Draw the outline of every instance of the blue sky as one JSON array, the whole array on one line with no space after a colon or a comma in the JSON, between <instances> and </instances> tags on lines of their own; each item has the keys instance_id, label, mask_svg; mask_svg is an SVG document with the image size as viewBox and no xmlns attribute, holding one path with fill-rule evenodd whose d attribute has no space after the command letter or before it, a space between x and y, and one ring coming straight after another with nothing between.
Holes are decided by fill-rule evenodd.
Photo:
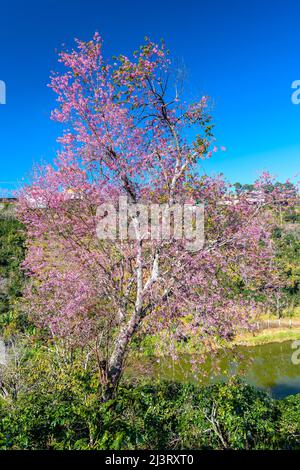
<instances>
[{"instance_id":1,"label":"blue sky","mask_svg":"<svg viewBox=\"0 0 300 470\"><path fill-rule=\"evenodd\" d=\"M57 69L57 55L63 43L71 47L74 36L88 40L96 30L104 37L106 54L129 53L138 47L146 34L155 41L164 38L173 56L185 65L188 72L187 87L192 97L207 94L212 97L214 104L215 133L219 144L227 148L227 152L220 152L204 164L203 169L209 173L223 172L230 181L252 182L262 170L269 170L283 180L300 172L300 107L291 103L291 83L300 78L300 2L295 0L209 0L167 0L142 2L127 0L109 2L100 0L67 0L21 1L11 0L0 5L0 80L5 80L7 87L7 105L0 105L0 188L14 188L27 178L34 162L51 161L57 148L56 139L60 133L60 126L48 119L55 102L54 94L47 87L50 71Z\"/></svg>"}]
</instances>

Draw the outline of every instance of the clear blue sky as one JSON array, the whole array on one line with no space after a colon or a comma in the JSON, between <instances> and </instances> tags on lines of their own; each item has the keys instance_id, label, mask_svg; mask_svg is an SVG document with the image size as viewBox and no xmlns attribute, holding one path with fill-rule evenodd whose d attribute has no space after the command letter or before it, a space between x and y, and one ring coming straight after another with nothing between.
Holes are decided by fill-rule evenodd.
<instances>
[{"instance_id":1,"label":"clear blue sky","mask_svg":"<svg viewBox=\"0 0 300 470\"><path fill-rule=\"evenodd\" d=\"M291 177L300 172L300 107L291 103L291 83L300 78L300 0L209 0L153 0L145 2L129 0L104 1L100 0L57 0L31 1L11 0L0 4L0 80L5 80L7 87L7 105L0 105L0 188L12 188L28 176L33 163L43 160L50 161L55 156L56 140L61 128L49 119L50 110L54 107L54 94L46 87L50 71L56 68L56 52L63 43L71 46L74 37L89 39L97 29L105 40L105 51L109 54L129 53L140 45L145 35L157 40L164 38L173 56L185 64L188 72L188 84L191 95L209 94L214 101L215 130L218 144L226 147L228 151L219 153L203 166L206 172L223 172L231 181L251 182L260 171L267 169L282 178Z\"/></svg>"}]
</instances>

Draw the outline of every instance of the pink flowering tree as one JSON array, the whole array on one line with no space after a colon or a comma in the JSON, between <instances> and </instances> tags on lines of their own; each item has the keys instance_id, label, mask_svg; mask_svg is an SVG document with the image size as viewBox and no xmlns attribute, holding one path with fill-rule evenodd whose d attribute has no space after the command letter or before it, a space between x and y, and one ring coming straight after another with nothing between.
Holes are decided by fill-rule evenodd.
<instances>
[{"instance_id":1,"label":"pink flowering tree","mask_svg":"<svg viewBox=\"0 0 300 470\"><path fill-rule=\"evenodd\" d=\"M197 170L199 161L210 157L213 150L212 126L206 96L193 103L187 103L163 44L157 45L148 40L131 58L122 55L110 62L103 59L101 38L96 33L92 41L87 42L77 41L76 50L60 53L59 60L64 68L63 72L52 76L51 87L57 95L58 106L51 115L53 119L62 123L64 130L59 140L61 148L53 165L36 168L32 184L21 191L18 212L28 231L28 247L25 267L30 279L26 294L31 317L54 338L64 338L71 346L89 347L94 352L99 372L99 381L104 399L110 399L116 391L134 337L156 334L164 344L165 352L176 358L176 344L184 338L193 342L201 353L212 341L232 338L238 329L247 326L259 302L271 292L278 279L273 259L273 249L270 233L272 228L271 205L284 195L266 189L268 176L256 183L259 198L252 202L247 194L235 198L229 185L220 177L199 176ZM175 219L171 216L169 237L153 236L141 226L142 205L157 204L165 208L182 207L186 202L205 209L205 239L197 249L189 250L186 238L175 236ZM130 212L129 220L134 237L119 236L118 230L108 237L99 237L99 229L107 224L109 211L115 209L118 219L120 212L120 196L126 199Z\"/></svg>"}]
</instances>

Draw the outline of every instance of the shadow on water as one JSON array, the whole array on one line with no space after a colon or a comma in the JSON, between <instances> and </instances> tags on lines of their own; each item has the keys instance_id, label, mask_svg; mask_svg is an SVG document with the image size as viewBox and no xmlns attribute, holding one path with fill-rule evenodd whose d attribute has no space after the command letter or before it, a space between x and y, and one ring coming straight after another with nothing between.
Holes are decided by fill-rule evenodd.
<instances>
[{"instance_id":1,"label":"shadow on water","mask_svg":"<svg viewBox=\"0 0 300 470\"><path fill-rule=\"evenodd\" d=\"M168 380L173 380L181 382L192 382L202 385L207 385L219 381L224 381L235 375L242 376L250 384L267 391L275 398L281 399L289 395L300 393L300 364L293 364L292 359L292 355L294 352L291 341L280 343L274 343L251 347L239 346L231 350L225 350L213 356L207 357L204 363L201 364L198 371L192 369L190 356L182 356L179 361L174 362L170 357L144 359L138 366L130 367L128 371L129 375L139 375Z\"/></svg>"}]
</instances>

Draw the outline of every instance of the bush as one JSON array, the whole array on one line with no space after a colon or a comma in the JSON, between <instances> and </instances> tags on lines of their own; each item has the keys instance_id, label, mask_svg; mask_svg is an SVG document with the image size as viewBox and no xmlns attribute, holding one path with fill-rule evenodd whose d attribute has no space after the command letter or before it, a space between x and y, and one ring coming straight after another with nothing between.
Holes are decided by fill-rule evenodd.
<instances>
[{"instance_id":1,"label":"bush","mask_svg":"<svg viewBox=\"0 0 300 470\"><path fill-rule=\"evenodd\" d=\"M101 403L95 390L93 391L85 384L75 390L67 386L63 389L36 391L30 394L19 397L15 403L8 405L3 402L0 414L1 418L0 439L2 449L152 449L273 449L287 442L291 446L290 436L297 433L297 412L299 416L300 405L292 416L292 429L288 427L289 415L293 408L288 401L280 406L266 394L238 380L226 384L219 384L208 387L198 388L191 384L165 383L154 385L145 384L134 387L127 385L120 387L117 398L105 404ZM283 429L283 435L279 431L279 422Z\"/></svg>"},{"instance_id":2,"label":"bush","mask_svg":"<svg viewBox=\"0 0 300 470\"><path fill-rule=\"evenodd\" d=\"M292 396L290 396L279 402L279 407L281 412L280 417L279 427L280 431L281 447L285 449L295 449L300 450L300 394Z\"/></svg>"}]
</instances>

